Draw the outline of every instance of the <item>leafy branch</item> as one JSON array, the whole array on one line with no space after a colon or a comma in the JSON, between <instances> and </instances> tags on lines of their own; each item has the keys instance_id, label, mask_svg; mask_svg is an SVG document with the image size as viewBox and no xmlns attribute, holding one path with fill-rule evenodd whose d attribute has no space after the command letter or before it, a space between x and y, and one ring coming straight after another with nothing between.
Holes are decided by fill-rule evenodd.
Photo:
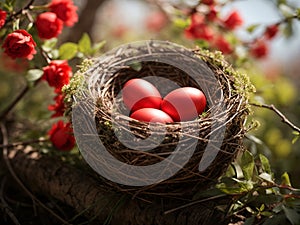
<instances>
[{"instance_id":1,"label":"leafy branch","mask_svg":"<svg viewBox=\"0 0 300 225\"><path fill-rule=\"evenodd\" d=\"M300 190L292 187L288 174L284 173L281 178L281 184L276 184L268 159L262 155L255 157L249 152L245 151L235 164L232 165L216 187L223 192L232 196L233 202L228 211L228 217L234 222L242 221L248 225L261 224L266 225L273 224L287 224L298 225L300 220Z\"/></svg>"}]
</instances>

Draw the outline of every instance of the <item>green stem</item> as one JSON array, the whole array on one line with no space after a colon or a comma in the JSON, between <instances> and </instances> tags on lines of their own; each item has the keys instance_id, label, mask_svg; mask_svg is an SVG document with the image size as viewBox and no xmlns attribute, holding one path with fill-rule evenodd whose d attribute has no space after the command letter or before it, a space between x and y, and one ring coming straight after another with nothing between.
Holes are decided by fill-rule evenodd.
<instances>
[{"instance_id":1,"label":"green stem","mask_svg":"<svg viewBox=\"0 0 300 225\"><path fill-rule=\"evenodd\" d=\"M29 8L32 10L48 10L49 5L47 3L47 5L33 6L33 5Z\"/></svg>"}]
</instances>

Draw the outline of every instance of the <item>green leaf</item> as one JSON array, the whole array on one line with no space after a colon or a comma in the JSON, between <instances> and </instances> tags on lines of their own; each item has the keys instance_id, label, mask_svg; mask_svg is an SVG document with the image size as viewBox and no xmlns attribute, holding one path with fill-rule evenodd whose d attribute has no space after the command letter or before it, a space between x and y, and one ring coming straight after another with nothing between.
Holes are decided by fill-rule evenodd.
<instances>
[{"instance_id":1,"label":"green leaf","mask_svg":"<svg viewBox=\"0 0 300 225\"><path fill-rule=\"evenodd\" d=\"M78 47L77 44L69 42L65 42L67 43L62 44L59 49L59 55L60 59L70 60L71 59L75 57L78 51Z\"/></svg>"},{"instance_id":2,"label":"green leaf","mask_svg":"<svg viewBox=\"0 0 300 225\"><path fill-rule=\"evenodd\" d=\"M33 27L34 23L32 22L30 22L27 26L26 30L28 31Z\"/></svg>"},{"instance_id":3,"label":"green leaf","mask_svg":"<svg viewBox=\"0 0 300 225\"><path fill-rule=\"evenodd\" d=\"M292 20L287 20L289 21L285 24L283 32L285 36L286 37L288 38L292 36L294 32L294 29Z\"/></svg>"},{"instance_id":4,"label":"green leaf","mask_svg":"<svg viewBox=\"0 0 300 225\"><path fill-rule=\"evenodd\" d=\"M25 76L27 80L27 81L32 82L33 82L41 78L43 74L43 71L39 69L30 69L32 70L28 70L26 76Z\"/></svg>"},{"instance_id":5,"label":"green leaf","mask_svg":"<svg viewBox=\"0 0 300 225\"><path fill-rule=\"evenodd\" d=\"M287 4L287 0L277 0L277 5L286 4Z\"/></svg>"},{"instance_id":6,"label":"green leaf","mask_svg":"<svg viewBox=\"0 0 300 225\"><path fill-rule=\"evenodd\" d=\"M269 174L270 174L272 173L269 161L264 155L260 154L259 153L259 157L263 171Z\"/></svg>"},{"instance_id":7,"label":"green leaf","mask_svg":"<svg viewBox=\"0 0 300 225\"><path fill-rule=\"evenodd\" d=\"M133 70L134 70L138 72L142 69L142 63L140 62L134 62L129 65Z\"/></svg>"},{"instance_id":8,"label":"green leaf","mask_svg":"<svg viewBox=\"0 0 300 225\"><path fill-rule=\"evenodd\" d=\"M247 202L252 204L250 205L254 205L257 206L263 204L267 205L278 204L278 202L282 201L282 199L283 199L281 195L269 194L268 195L264 194L260 194L260 195L250 197L252 198Z\"/></svg>"},{"instance_id":9,"label":"green leaf","mask_svg":"<svg viewBox=\"0 0 300 225\"><path fill-rule=\"evenodd\" d=\"M255 216L253 216L251 217L246 219L243 225L253 225L255 221Z\"/></svg>"},{"instance_id":10,"label":"green leaf","mask_svg":"<svg viewBox=\"0 0 300 225\"><path fill-rule=\"evenodd\" d=\"M13 30L15 31L21 29L19 28L20 20L19 18L13 21Z\"/></svg>"},{"instance_id":11,"label":"green leaf","mask_svg":"<svg viewBox=\"0 0 300 225\"><path fill-rule=\"evenodd\" d=\"M230 195L240 194L245 192L246 190L244 188L240 187L229 187L225 185L227 184L222 183L221 184L217 184L217 186L216 187L220 189L223 192Z\"/></svg>"},{"instance_id":12,"label":"green leaf","mask_svg":"<svg viewBox=\"0 0 300 225\"><path fill-rule=\"evenodd\" d=\"M245 179L250 181L253 175L254 167L255 166L254 159L253 155L248 151L245 151L242 156L241 161L241 166L244 176Z\"/></svg>"},{"instance_id":13,"label":"green leaf","mask_svg":"<svg viewBox=\"0 0 300 225\"><path fill-rule=\"evenodd\" d=\"M283 210L287 218L290 222L293 225L300 225L300 216L299 212L298 212L294 209L284 206L283 205Z\"/></svg>"},{"instance_id":14,"label":"green leaf","mask_svg":"<svg viewBox=\"0 0 300 225\"><path fill-rule=\"evenodd\" d=\"M291 198L293 197L285 199L285 205L291 208L294 208L298 210L299 213L300 211L300 199L296 198Z\"/></svg>"},{"instance_id":15,"label":"green leaf","mask_svg":"<svg viewBox=\"0 0 300 225\"><path fill-rule=\"evenodd\" d=\"M58 38L51 38L53 39L46 40L42 46L42 49L47 52L49 52L54 49L56 45L58 40L56 39Z\"/></svg>"},{"instance_id":16,"label":"green leaf","mask_svg":"<svg viewBox=\"0 0 300 225\"><path fill-rule=\"evenodd\" d=\"M90 53L95 54L96 53L105 46L106 42L105 40L104 40L100 42L95 44L92 49L92 52Z\"/></svg>"},{"instance_id":17,"label":"green leaf","mask_svg":"<svg viewBox=\"0 0 300 225\"><path fill-rule=\"evenodd\" d=\"M224 194L222 191L216 188L212 188L214 189L203 190L198 192L193 196L192 200L206 199L207 198L213 197Z\"/></svg>"},{"instance_id":18,"label":"green leaf","mask_svg":"<svg viewBox=\"0 0 300 225\"><path fill-rule=\"evenodd\" d=\"M262 211L264 212L260 212L260 214L266 217L270 217L274 214L272 212L266 211Z\"/></svg>"},{"instance_id":19,"label":"green leaf","mask_svg":"<svg viewBox=\"0 0 300 225\"><path fill-rule=\"evenodd\" d=\"M280 4L279 6L279 9L283 16L286 17L290 17L294 16L294 11L291 7L286 4L282 3L284 4Z\"/></svg>"},{"instance_id":20,"label":"green leaf","mask_svg":"<svg viewBox=\"0 0 300 225\"><path fill-rule=\"evenodd\" d=\"M260 212L264 211L265 207L265 206L266 205L262 204L259 209Z\"/></svg>"},{"instance_id":21,"label":"green leaf","mask_svg":"<svg viewBox=\"0 0 300 225\"><path fill-rule=\"evenodd\" d=\"M273 178L272 180L272 175L268 173L264 172L260 174L259 177L268 182L273 183L274 183Z\"/></svg>"},{"instance_id":22,"label":"green leaf","mask_svg":"<svg viewBox=\"0 0 300 225\"><path fill-rule=\"evenodd\" d=\"M234 169L233 165L229 165L229 167L228 167L226 172L225 175L227 177L235 177L236 175L235 169Z\"/></svg>"},{"instance_id":23,"label":"green leaf","mask_svg":"<svg viewBox=\"0 0 300 225\"><path fill-rule=\"evenodd\" d=\"M259 24L254 24L249 26L245 29L250 33L253 33L259 26Z\"/></svg>"},{"instance_id":24,"label":"green leaf","mask_svg":"<svg viewBox=\"0 0 300 225\"><path fill-rule=\"evenodd\" d=\"M283 211L283 205L281 202L279 205L275 206L272 210L273 212L277 214Z\"/></svg>"},{"instance_id":25,"label":"green leaf","mask_svg":"<svg viewBox=\"0 0 300 225\"><path fill-rule=\"evenodd\" d=\"M14 5L15 1L5 1L5 5L4 3L3 8L5 11L12 12L14 9Z\"/></svg>"},{"instance_id":26,"label":"green leaf","mask_svg":"<svg viewBox=\"0 0 300 225\"><path fill-rule=\"evenodd\" d=\"M250 180L244 181L243 179L242 181L234 178L232 179L235 180L244 191L249 191L253 189L253 182Z\"/></svg>"},{"instance_id":27,"label":"green leaf","mask_svg":"<svg viewBox=\"0 0 300 225\"><path fill-rule=\"evenodd\" d=\"M91 52L91 40L88 34L86 33L84 33L78 43L78 50L82 53L86 55L89 55Z\"/></svg>"},{"instance_id":28,"label":"green leaf","mask_svg":"<svg viewBox=\"0 0 300 225\"><path fill-rule=\"evenodd\" d=\"M299 20L300 18L300 9L299 7L296 11L297 17Z\"/></svg>"},{"instance_id":29,"label":"green leaf","mask_svg":"<svg viewBox=\"0 0 300 225\"><path fill-rule=\"evenodd\" d=\"M173 22L174 26L175 26L182 29L187 28L185 27L189 26L190 22L189 19L176 18Z\"/></svg>"},{"instance_id":30,"label":"green leaf","mask_svg":"<svg viewBox=\"0 0 300 225\"><path fill-rule=\"evenodd\" d=\"M292 140L292 144L295 144L300 137L300 133L296 131L293 131L293 133L295 136Z\"/></svg>"},{"instance_id":31,"label":"green leaf","mask_svg":"<svg viewBox=\"0 0 300 225\"><path fill-rule=\"evenodd\" d=\"M277 214L279 215L274 215L274 216L267 219L263 224L264 225L282 225L286 224L287 220L286 222L286 218L284 214Z\"/></svg>"},{"instance_id":32,"label":"green leaf","mask_svg":"<svg viewBox=\"0 0 300 225\"><path fill-rule=\"evenodd\" d=\"M239 194L247 192L253 189L253 183L250 181L241 181L237 179L233 178L234 179L230 179L226 178L228 179L222 179L225 181L222 183L220 183L216 185L216 187L226 194L231 194L229 195L235 194Z\"/></svg>"},{"instance_id":33,"label":"green leaf","mask_svg":"<svg viewBox=\"0 0 300 225\"><path fill-rule=\"evenodd\" d=\"M233 161L232 165L235 171L236 177L237 178L239 179L244 177L243 172L240 165L238 163L234 162Z\"/></svg>"},{"instance_id":34,"label":"green leaf","mask_svg":"<svg viewBox=\"0 0 300 225\"><path fill-rule=\"evenodd\" d=\"M282 174L281 179L281 184L284 185L291 186L291 184L289 176L287 172L286 172Z\"/></svg>"}]
</instances>

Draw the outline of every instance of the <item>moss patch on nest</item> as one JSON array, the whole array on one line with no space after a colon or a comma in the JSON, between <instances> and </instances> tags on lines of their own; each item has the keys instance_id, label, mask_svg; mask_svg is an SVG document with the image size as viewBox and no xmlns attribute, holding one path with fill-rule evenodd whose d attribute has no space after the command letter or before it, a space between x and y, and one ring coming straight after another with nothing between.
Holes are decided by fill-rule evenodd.
<instances>
[{"instance_id":1,"label":"moss patch on nest","mask_svg":"<svg viewBox=\"0 0 300 225\"><path fill-rule=\"evenodd\" d=\"M241 73L235 70L225 59L224 55L219 51L215 51L213 52L208 50L197 48L194 52L204 61L210 65L214 65L216 67L220 69L226 74L234 78L234 84L235 92L241 95L248 101L252 92L253 94L256 90L254 85L252 84L248 75L244 73Z\"/></svg>"}]
</instances>

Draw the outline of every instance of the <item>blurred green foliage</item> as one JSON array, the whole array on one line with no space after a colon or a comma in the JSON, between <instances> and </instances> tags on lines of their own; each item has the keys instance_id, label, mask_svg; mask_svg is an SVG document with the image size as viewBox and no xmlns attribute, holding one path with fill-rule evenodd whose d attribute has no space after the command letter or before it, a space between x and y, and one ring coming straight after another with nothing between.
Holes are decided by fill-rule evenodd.
<instances>
[{"instance_id":1,"label":"blurred green foliage","mask_svg":"<svg viewBox=\"0 0 300 225\"><path fill-rule=\"evenodd\" d=\"M282 122L281 118L272 111L271 110L257 107L253 107L254 112L251 117L259 122L260 126L256 129L250 132L249 135L255 136L254 140L247 140L246 142L250 150L254 153L262 153L268 156L277 174L281 174L285 171L291 173L292 180L295 180L295 185L299 187L300 183L298 176L300 170L297 164L300 159L300 142L298 141L293 142L295 135L290 127ZM254 69L247 69L247 73L248 73L252 82L255 86L257 91L251 101L255 103L272 104L284 114L290 121L299 126L300 122L300 117L298 116L300 112L299 98L297 86L293 83L292 79L287 76L280 69L276 71L272 70L270 74L266 75L257 67Z\"/></svg>"}]
</instances>

